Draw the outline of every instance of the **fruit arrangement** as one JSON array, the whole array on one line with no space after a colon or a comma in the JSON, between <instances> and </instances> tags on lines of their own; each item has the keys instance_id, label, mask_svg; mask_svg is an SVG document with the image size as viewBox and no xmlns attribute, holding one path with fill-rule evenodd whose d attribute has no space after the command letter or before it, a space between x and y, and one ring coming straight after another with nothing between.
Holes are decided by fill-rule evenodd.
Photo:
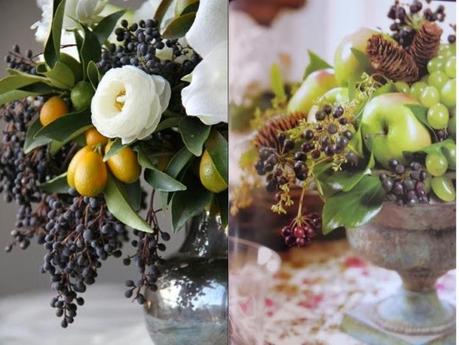
<instances>
[{"instance_id":1,"label":"fruit arrangement","mask_svg":"<svg viewBox=\"0 0 459 345\"><path fill-rule=\"evenodd\" d=\"M52 20L43 53L35 55L29 50L24 56L16 44L6 58L8 65L7 76L0 80L0 118L4 126L0 150L0 191L8 202L16 202L19 208L11 242L6 247L7 253L17 246L26 250L34 238L45 250L41 271L50 275L51 285L56 294L51 303L64 328L74 321L78 307L84 304L83 292L95 282L103 262L111 257L122 258L125 265L134 264L139 268L139 278L126 282L126 296L143 305L145 289L154 290L164 262L162 255L173 232L181 230L189 219L203 212L213 212L225 226L227 219L227 120L221 104L227 101L217 93L215 102L204 102L202 97L211 98L213 89L226 95L224 90L213 85L214 74L221 75L222 65L212 59L217 53L206 37L211 32L206 17L213 7L225 5L224 1L179 2L174 10L167 12L172 3L164 0L155 15L149 13L143 20L131 21L140 15L126 9L118 9L102 18L99 14L107 1L79 1L73 13L65 0L53 0ZM157 218L159 212L171 212L172 225L166 229L160 228ZM60 40L70 35L75 43L65 44ZM213 33L214 45L222 45ZM165 18L166 12L176 16ZM224 10L218 14L227 18ZM69 20L73 23L72 28L67 27ZM203 11L198 20L197 11ZM195 84L205 81L205 86ZM205 50L201 40L206 41Z\"/></svg>"},{"instance_id":2,"label":"fruit arrangement","mask_svg":"<svg viewBox=\"0 0 459 345\"><path fill-rule=\"evenodd\" d=\"M256 109L252 126L255 132L250 148L241 157L240 166L246 172L240 188L263 185L274 195L273 212L284 215L288 207L298 207L298 213L279 232L288 246L305 246L319 230L326 234L340 227L357 227L372 220L382 208L384 202L395 202L402 207L431 203L455 201L456 139L456 33L444 33L440 24L446 21L445 7L441 5L434 9L427 3L416 0L407 5L398 0L389 8L388 17L393 21L387 33L364 27L345 37L337 47L333 67L313 52L309 52L310 63L306 68L303 81L295 85L285 85L278 66L273 66L271 77L273 98L270 106ZM322 214L318 215L303 209L303 198L307 192L318 192L324 202ZM245 205L236 189L232 199L232 212ZM302 192L299 201L291 199L292 188L300 188ZM449 24L450 28L455 32L455 24Z\"/></svg>"}]
</instances>

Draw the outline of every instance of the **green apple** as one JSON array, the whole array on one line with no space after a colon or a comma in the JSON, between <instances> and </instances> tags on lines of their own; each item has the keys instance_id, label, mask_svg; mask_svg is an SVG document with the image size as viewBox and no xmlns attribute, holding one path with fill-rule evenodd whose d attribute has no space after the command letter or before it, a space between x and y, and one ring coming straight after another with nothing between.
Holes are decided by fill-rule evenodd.
<instances>
[{"instance_id":1,"label":"green apple","mask_svg":"<svg viewBox=\"0 0 459 345\"><path fill-rule=\"evenodd\" d=\"M371 73L372 69L369 60L363 61L359 61L355 56L352 49L356 49L366 55L366 50L368 41L371 36L378 33L377 32L368 28L360 28L360 29L344 38L339 45L335 53L334 60L334 64L337 82L341 85L347 85L352 80L359 80L363 72Z\"/></svg>"},{"instance_id":2,"label":"green apple","mask_svg":"<svg viewBox=\"0 0 459 345\"><path fill-rule=\"evenodd\" d=\"M295 112L299 111L307 113L309 112L314 102L327 91L337 86L334 72L330 69L322 69L324 70L319 70L312 73L306 78L290 100L287 108L289 112Z\"/></svg>"},{"instance_id":3,"label":"green apple","mask_svg":"<svg viewBox=\"0 0 459 345\"><path fill-rule=\"evenodd\" d=\"M369 150L373 152L376 160L386 168L390 159L396 159L401 162L405 162L403 151L417 151L431 144L431 138L429 132L406 105L409 104L418 104L413 98L405 94L399 93L389 93L375 97L365 106L361 121L363 138L366 146Z\"/></svg>"},{"instance_id":4,"label":"green apple","mask_svg":"<svg viewBox=\"0 0 459 345\"><path fill-rule=\"evenodd\" d=\"M330 105L339 104L343 104L349 102L349 89L344 87L338 87L332 89L328 91L318 99L318 102L322 104L332 104ZM312 106L308 114L308 122L316 122L315 114L318 110L318 106Z\"/></svg>"}]
</instances>

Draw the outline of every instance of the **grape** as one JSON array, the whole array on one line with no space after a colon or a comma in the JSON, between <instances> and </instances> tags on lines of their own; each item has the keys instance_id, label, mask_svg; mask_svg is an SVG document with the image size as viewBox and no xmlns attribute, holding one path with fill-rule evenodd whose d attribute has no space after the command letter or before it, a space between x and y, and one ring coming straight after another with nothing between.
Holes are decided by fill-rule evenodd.
<instances>
[{"instance_id":1,"label":"grape","mask_svg":"<svg viewBox=\"0 0 459 345\"><path fill-rule=\"evenodd\" d=\"M396 90L402 93L408 94L410 90L410 85L409 87L408 83L401 81L399 81L395 83Z\"/></svg>"},{"instance_id":2,"label":"grape","mask_svg":"<svg viewBox=\"0 0 459 345\"><path fill-rule=\"evenodd\" d=\"M426 86L421 93L419 98L421 103L425 106L430 107L434 105L439 102L440 98L440 94L439 92L435 87L431 86Z\"/></svg>"},{"instance_id":3,"label":"grape","mask_svg":"<svg viewBox=\"0 0 459 345\"><path fill-rule=\"evenodd\" d=\"M432 178L431 185L433 191L437 197L446 202L451 202L455 200L456 192L455 193L455 188L451 180L445 176L440 176L442 177L436 177Z\"/></svg>"},{"instance_id":4,"label":"grape","mask_svg":"<svg viewBox=\"0 0 459 345\"><path fill-rule=\"evenodd\" d=\"M427 119L430 126L435 129L443 129L447 127L449 119L449 113L447 107L440 103L438 103L429 108L427 115Z\"/></svg>"},{"instance_id":5,"label":"grape","mask_svg":"<svg viewBox=\"0 0 459 345\"><path fill-rule=\"evenodd\" d=\"M435 71L439 71L444 69L445 59L443 58L437 57L433 59L429 61L429 62L427 65L427 69L429 73L433 73Z\"/></svg>"},{"instance_id":6,"label":"grape","mask_svg":"<svg viewBox=\"0 0 459 345\"><path fill-rule=\"evenodd\" d=\"M440 90L443 86L448 80L448 77L444 72L440 71L434 71L433 73L429 75L428 80L428 84Z\"/></svg>"},{"instance_id":7,"label":"grape","mask_svg":"<svg viewBox=\"0 0 459 345\"><path fill-rule=\"evenodd\" d=\"M441 44L438 51L438 55L441 56L446 56L450 54L451 53L450 49L449 44Z\"/></svg>"},{"instance_id":8,"label":"grape","mask_svg":"<svg viewBox=\"0 0 459 345\"><path fill-rule=\"evenodd\" d=\"M448 59L445 65L444 70L447 76L451 78L455 78L456 76L456 57L454 56Z\"/></svg>"},{"instance_id":9,"label":"grape","mask_svg":"<svg viewBox=\"0 0 459 345\"><path fill-rule=\"evenodd\" d=\"M448 108L453 107L456 105L456 79L452 79L445 83L441 90L441 102L448 107Z\"/></svg>"},{"instance_id":10,"label":"grape","mask_svg":"<svg viewBox=\"0 0 459 345\"><path fill-rule=\"evenodd\" d=\"M411 86L410 93L410 94L416 98L419 98L422 92L427 86L427 84L423 82L416 82Z\"/></svg>"},{"instance_id":11,"label":"grape","mask_svg":"<svg viewBox=\"0 0 459 345\"><path fill-rule=\"evenodd\" d=\"M448 168L451 170L456 170L456 146L455 142L447 141L442 148L442 151L446 158L448 162Z\"/></svg>"},{"instance_id":12,"label":"grape","mask_svg":"<svg viewBox=\"0 0 459 345\"><path fill-rule=\"evenodd\" d=\"M448 168L448 162L446 158L442 153L438 152L432 152L434 153L429 153L426 157L425 163L427 171L432 175L435 176L440 176L444 175Z\"/></svg>"}]
</instances>

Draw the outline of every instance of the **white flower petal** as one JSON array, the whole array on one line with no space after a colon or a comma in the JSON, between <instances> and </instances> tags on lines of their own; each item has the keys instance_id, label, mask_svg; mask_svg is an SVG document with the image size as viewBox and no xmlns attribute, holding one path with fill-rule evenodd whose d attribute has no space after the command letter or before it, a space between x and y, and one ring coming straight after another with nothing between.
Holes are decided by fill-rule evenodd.
<instances>
[{"instance_id":1,"label":"white flower petal","mask_svg":"<svg viewBox=\"0 0 459 345\"><path fill-rule=\"evenodd\" d=\"M204 57L203 61L197 65L192 74L192 80L189 86L182 90L182 102L188 115L198 116L202 122L208 125L212 125L221 122L228 122L228 112L227 57L227 42L225 41L219 44L211 53Z\"/></svg>"},{"instance_id":2,"label":"white flower petal","mask_svg":"<svg viewBox=\"0 0 459 345\"><path fill-rule=\"evenodd\" d=\"M170 98L170 87L167 81L159 76L151 76L133 66L123 66L125 67L111 69L104 76L100 82L91 103L92 119L93 124L100 133L109 138L120 138L123 144L144 138L150 135L156 128L164 111L168 106Z\"/></svg>"},{"instance_id":3,"label":"white flower petal","mask_svg":"<svg viewBox=\"0 0 459 345\"><path fill-rule=\"evenodd\" d=\"M186 38L191 47L203 57L208 54L220 43L227 40L228 10L228 0L200 0L199 8L196 15L195 21L187 33Z\"/></svg>"}]
</instances>

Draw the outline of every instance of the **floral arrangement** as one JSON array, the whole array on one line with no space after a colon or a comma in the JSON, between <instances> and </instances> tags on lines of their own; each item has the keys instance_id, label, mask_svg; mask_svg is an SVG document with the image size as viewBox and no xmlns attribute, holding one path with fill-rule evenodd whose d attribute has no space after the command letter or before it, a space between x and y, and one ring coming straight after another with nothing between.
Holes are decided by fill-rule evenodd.
<instances>
[{"instance_id":1,"label":"floral arrangement","mask_svg":"<svg viewBox=\"0 0 459 345\"><path fill-rule=\"evenodd\" d=\"M278 65L273 66L271 73L272 89L271 105L266 106L266 96L257 95L238 107L233 107L237 116L254 108L251 123L254 133L250 146L240 159L240 165L245 173L241 185L232 193L232 214L249 204L250 188L263 185L275 196L271 211L285 215L287 208L297 206L298 212L280 231L287 246L305 246L320 230L326 234L340 227L354 228L371 221L379 212L386 201L397 202L401 207L438 202L453 202L455 198L456 140L456 33L444 34L439 24L445 21L445 8L441 4L434 10L426 3L416 0L407 5L396 0L387 13L392 22L388 31L378 31L368 28L363 28L344 38L336 50L333 67L314 53L309 51L310 64L306 68L303 81L293 85L285 85ZM308 192L318 193L325 202L321 216L303 209L303 199ZM301 196L297 202L292 196L292 189L301 189ZM455 31L455 25L449 25Z\"/></svg>"},{"instance_id":2,"label":"floral arrangement","mask_svg":"<svg viewBox=\"0 0 459 345\"><path fill-rule=\"evenodd\" d=\"M96 279L103 262L110 257L120 257L132 247L131 253L124 255L123 264L135 263L140 271L139 279L126 281L126 297L134 299L141 304L145 303L144 289L155 290L164 260L161 255L171 235L170 229L160 229L157 218L158 212L171 210L172 231L179 231L190 218L202 212L213 212L225 227L227 220L227 60L227 3L222 0L147 1L139 11L116 8L104 0L52 0L39 2L43 10L43 19L34 25L38 39L45 40L43 52L38 54L28 51L23 55L16 45L6 58L8 65L7 76L0 80L0 119L5 123L0 148L0 190L8 201L20 205L11 243L5 248L9 253L16 245L25 250L34 238L46 249L41 271L50 275L52 288L57 292L51 303L64 328L73 322L79 306L84 304L82 294Z\"/></svg>"}]
</instances>

